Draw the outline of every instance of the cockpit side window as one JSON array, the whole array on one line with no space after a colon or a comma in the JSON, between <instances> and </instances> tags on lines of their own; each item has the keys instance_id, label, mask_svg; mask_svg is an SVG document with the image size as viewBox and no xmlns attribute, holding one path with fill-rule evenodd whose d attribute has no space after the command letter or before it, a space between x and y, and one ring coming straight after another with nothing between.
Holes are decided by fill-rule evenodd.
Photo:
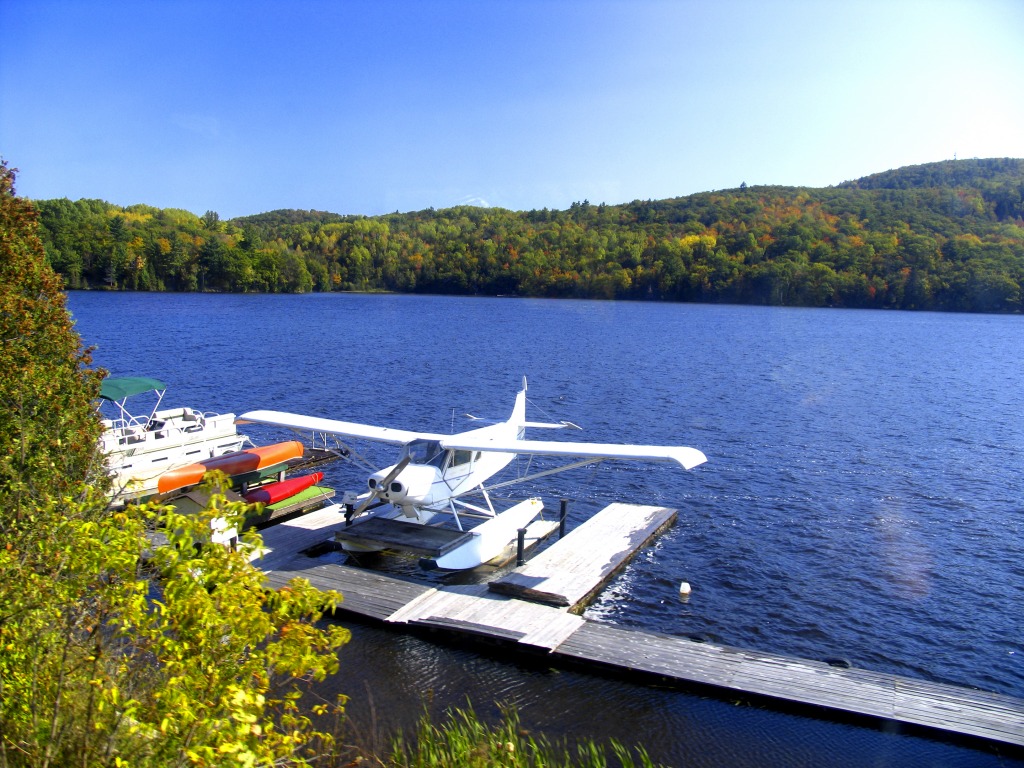
<instances>
[{"instance_id":1,"label":"cockpit side window","mask_svg":"<svg viewBox=\"0 0 1024 768\"><path fill-rule=\"evenodd\" d=\"M441 466L445 457L445 452L441 447L439 441L425 440L415 440L406 445L406 452L409 457L412 464L428 464L436 466Z\"/></svg>"},{"instance_id":2,"label":"cockpit side window","mask_svg":"<svg viewBox=\"0 0 1024 768\"><path fill-rule=\"evenodd\" d=\"M467 450L454 450L451 465L456 466L468 464L472 461L473 453Z\"/></svg>"}]
</instances>

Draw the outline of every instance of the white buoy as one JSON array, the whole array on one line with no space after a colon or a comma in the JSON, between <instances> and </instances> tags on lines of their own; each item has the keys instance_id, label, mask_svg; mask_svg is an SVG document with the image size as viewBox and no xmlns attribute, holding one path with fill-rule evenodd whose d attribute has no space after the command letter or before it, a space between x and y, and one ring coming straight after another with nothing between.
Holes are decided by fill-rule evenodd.
<instances>
[{"instance_id":1,"label":"white buoy","mask_svg":"<svg viewBox=\"0 0 1024 768\"><path fill-rule=\"evenodd\" d=\"M689 583L684 581L680 584L679 593L682 596L688 596L691 592L691 587Z\"/></svg>"}]
</instances>

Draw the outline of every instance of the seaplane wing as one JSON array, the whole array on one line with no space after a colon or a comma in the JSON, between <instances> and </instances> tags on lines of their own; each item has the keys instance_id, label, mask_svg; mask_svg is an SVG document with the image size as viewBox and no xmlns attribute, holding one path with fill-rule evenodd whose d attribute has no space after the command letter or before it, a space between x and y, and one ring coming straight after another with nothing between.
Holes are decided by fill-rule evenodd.
<instances>
[{"instance_id":1,"label":"seaplane wing","mask_svg":"<svg viewBox=\"0 0 1024 768\"><path fill-rule=\"evenodd\" d=\"M376 426L270 410L255 410L240 415L237 419L237 423L252 423L283 427L305 432L324 433L338 436L396 445L404 445L416 439L428 439L439 440L444 436Z\"/></svg>"},{"instance_id":2,"label":"seaplane wing","mask_svg":"<svg viewBox=\"0 0 1024 768\"><path fill-rule=\"evenodd\" d=\"M657 461L675 461L685 469L691 469L707 461L706 456L700 451L691 447L610 444L577 442L543 441L515 439L474 440L455 435L440 438L441 446L447 449L585 458Z\"/></svg>"}]
</instances>

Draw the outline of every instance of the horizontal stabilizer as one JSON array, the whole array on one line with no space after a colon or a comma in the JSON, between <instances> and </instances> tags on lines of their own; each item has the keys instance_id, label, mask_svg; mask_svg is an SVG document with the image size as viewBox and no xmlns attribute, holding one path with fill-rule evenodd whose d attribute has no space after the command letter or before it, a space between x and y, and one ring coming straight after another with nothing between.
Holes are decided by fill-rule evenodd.
<instances>
[{"instance_id":1,"label":"horizontal stabilizer","mask_svg":"<svg viewBox=\"0 0 1024 768\"><path fill-rule=\"evenodd\" d=\"M564 428L583 429L572 422L566 421L555 423L526 421L518 426L540 429L560 429ZM470 420L489 424L508 423L503 420L487 419L467 413L463 415Z\"/></svg>"}]
</instances>

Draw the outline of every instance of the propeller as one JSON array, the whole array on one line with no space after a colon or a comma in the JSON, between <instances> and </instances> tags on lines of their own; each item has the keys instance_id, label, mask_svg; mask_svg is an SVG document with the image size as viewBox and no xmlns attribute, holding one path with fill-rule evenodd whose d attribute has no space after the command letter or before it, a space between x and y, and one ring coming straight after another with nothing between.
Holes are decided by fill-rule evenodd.
<instances>
[{"instance_id":1,"label":"propeller","mask_svg":"<svg viewBox=\"0 0 1024 768\"><path fill-rule=\"evenodd\" d=\"M353 514L353 517L357 517L363 513L376 499L386 493L391 484L394 480L405 468L409 463L412 457L407 455L397 464L394 467L371 491L369 495Z\"/></svg>"}]
</instances>

